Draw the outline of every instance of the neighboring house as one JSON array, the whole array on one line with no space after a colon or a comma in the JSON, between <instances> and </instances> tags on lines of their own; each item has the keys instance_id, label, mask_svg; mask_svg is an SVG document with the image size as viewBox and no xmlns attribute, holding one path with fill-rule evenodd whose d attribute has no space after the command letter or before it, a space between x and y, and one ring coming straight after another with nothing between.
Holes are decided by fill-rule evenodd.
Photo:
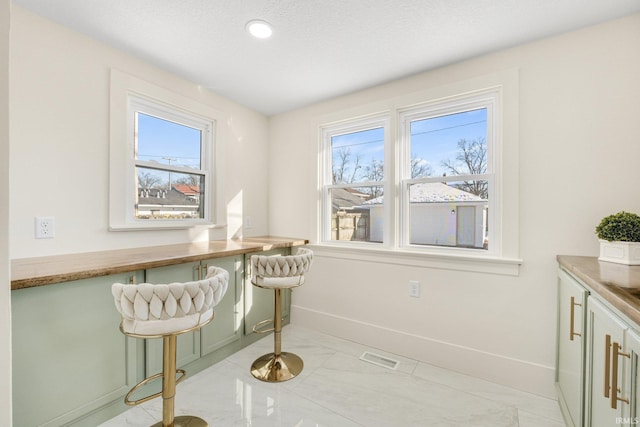
<instances>
[{"instance_id":1,"label":"neighboring house","mask_svg":"<svg viewBox=\"0 0 640 427\"><path fill-rule=\"evenodd\" d=\"M356 192L351 189L336 188L331 190L332 213L335 213L341 211L349 212L358 211L363 211L361 206L368 196L363 193Z\"/></svg>"},{"instance_id":2,"label":"neighboring house","mask_svg":"<svg viewBox=\"0 0 640 427\"><path fill-rule=\"evenodd\" d=\"M486 248L488 201L476 195L442 183L424 183L413 185L410 190L410 244ZM383 209L383 195L374 199L364 202L363 207L370 208L370 220L371 224L370 241L382 241Z\"/></svg>"},{"instance_id":3,"label":"neighboring house","mask_svg":"<svg viewBox=\"0 0 640 427\"><path fill-rule=\"evenodd\" d=\"M201 210L199 201L200 197L199 187L185 184L173 184L170 192L165 189L139 189L137 203L136 218L143 219L160 218L164 219L179 218L199 218Z\"/></svg>"},{"instance_id":4,"label":"neighboring house","mask_svg":"<svg viewBox=\"0 0 640 427\"><path fill-rule=\"evenodd\" d=\"M184 195L187 200L192 200L198 202L200 198L200 190L199 186L184 184L173 184L172 189Z\"/></svg>"}]
</instances>

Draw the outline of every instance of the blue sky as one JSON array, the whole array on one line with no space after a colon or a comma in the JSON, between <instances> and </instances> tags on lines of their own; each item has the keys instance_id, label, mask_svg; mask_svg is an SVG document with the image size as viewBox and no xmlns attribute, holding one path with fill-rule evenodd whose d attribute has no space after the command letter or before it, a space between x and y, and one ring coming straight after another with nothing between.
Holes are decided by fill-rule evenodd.
<instances>
[{"instance_id":1,"label":"blue sky","mask_svg":"<svg viewBox=\"0 0 640 427\"><path fill-rule=\"evenodd\" d=\"M160 163L191 167L200 169L201 137L200 130L139 113L138 118L138 159L148 161L156 161ZM177 145L176 141L181 141Z\"/></svg>"},{"instance_id":2,"label":"blue sky","mask_svg":"<svg viewBox=\"0 0 640 427\"><path fill-rule=\"evenodd\" d=\"M463 138L470 140L481 138L486 141L486 123L487 117L486 108L411 122L411 151L412 157L421 159L431 167L432 176L440 176L447 170L442 167L442 162L448 160L455 162L455 158L458 152L458 141ZM383 135L382 127L365 131L332 137L332 145L334 157L334 164L337 160L336 155L342 148L350 150L352 159L359 154L361 165L371 164L372 159L381 162L384 156Z\"/></svg>"},{"instance_id":3,"label":"blue sky","mask_svg":"<svg viewBox=\"0 0 640 427\"><path fill-rule=\"evenodd\" d=\"M446 170L442 165L443 161L449 160L454 161L458 151L457 141L464 138L470 140L478 138L486 139L486 108L411 122L411 157L420 159L431 168L432 176L441 176ZM155 161L160 163L200 168L201 135L199 130L186 126L138 113L138 158L142 160ZM337 162L336 155L342 148L350 150L352 162L359 155L360 165L364 167L374 161L383 162L384 155L383 128L376 128L368 130L332 137L332 144L335 164Z\"/></svg>"}]
</instances>

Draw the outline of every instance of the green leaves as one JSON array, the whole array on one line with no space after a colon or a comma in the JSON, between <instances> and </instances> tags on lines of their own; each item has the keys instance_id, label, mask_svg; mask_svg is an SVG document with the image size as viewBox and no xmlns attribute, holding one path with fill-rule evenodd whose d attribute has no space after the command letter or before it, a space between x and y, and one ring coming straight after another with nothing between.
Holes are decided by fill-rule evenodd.
<instances>
[{"instance_id":1,"label":"green leaves","mask_svg":"<svg viewBox=\"0 0 640 427\"><path fill-rule=\"evenodd\" d=\"M622 211L616 214L608 216L602 219L602 220L595 230L598 237L603 240L612 241L640 242L640 216L632 213Z\"/></svg>"}]
</instances>

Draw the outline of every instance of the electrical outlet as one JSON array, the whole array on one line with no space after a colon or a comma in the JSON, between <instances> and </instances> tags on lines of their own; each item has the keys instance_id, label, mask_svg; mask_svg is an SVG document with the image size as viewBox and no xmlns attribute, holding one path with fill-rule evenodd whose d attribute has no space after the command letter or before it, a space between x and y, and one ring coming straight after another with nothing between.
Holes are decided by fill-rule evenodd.
<instances>
[{"instance_id":1,"label":"electrical outlet","mask_svg":"<svg viewBox=\"0 0 640 427\"><path fill-rule=\"evenodd\" d=\"M55 236L54 217L35 217L35 236L37 239L54 238Z\"/></svg>"},{"instance_id":2,"label":"electrical outlet","mask_svg":"<svg viewBox=\"0 0 640 427\"><path fill-rule=\"evenodd\" d=\"M420 296L420 282L418 281L411 280L408 284L409 292L409 296L417 298L421 297Z\"/></svg>"},{"instance_id":3,"label":"electrical outlet","mask_svg":"<svg viewBox=\"0 0 640 427\"><path fill-rule=\"evenodd\" d=\"M247 229L251 229L253 225L252 222L252 217L248 215L246 217L245 215L244 228Z\"/></svg>"}]
</instances>

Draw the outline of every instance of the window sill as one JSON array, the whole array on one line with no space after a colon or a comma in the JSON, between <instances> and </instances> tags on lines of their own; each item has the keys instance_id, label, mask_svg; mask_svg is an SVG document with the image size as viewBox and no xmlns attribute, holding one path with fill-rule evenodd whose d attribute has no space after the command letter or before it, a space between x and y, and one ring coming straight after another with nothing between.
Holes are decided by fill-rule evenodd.
<instances>
[{"instance_id":1,"label":"window sill","mask_svg":"<svg viewBox=\"0 0 640 427\"><path fill-rule=\"evenodd\" d=\"M178 230L189 229L197 227L203 227L211 229L219 229L226 228L226 224L215 224L203 221L201 222L183 222L185 223L176 222L170 223L171 222L136 223L114 224L109 226L109 231L119 232L120 231L147 231L170 230Z\"/></svg>"},{"instance_id":2,"label":"window sill","mask_svg":"<svg viewBox=\"0 0 640 427\"><path fill-rule=\"evenodd\" d=\"M349 247L326 244L314 244L309 247L313 249L315 256L342 259L348 259L386 264L411 266L470 272L475 272L514 276L518 276L520 267L523 262L521 259L489 256L457 254L442 254L430 252L422 252L376 248Z\"/></svg>"}]
</instances>

